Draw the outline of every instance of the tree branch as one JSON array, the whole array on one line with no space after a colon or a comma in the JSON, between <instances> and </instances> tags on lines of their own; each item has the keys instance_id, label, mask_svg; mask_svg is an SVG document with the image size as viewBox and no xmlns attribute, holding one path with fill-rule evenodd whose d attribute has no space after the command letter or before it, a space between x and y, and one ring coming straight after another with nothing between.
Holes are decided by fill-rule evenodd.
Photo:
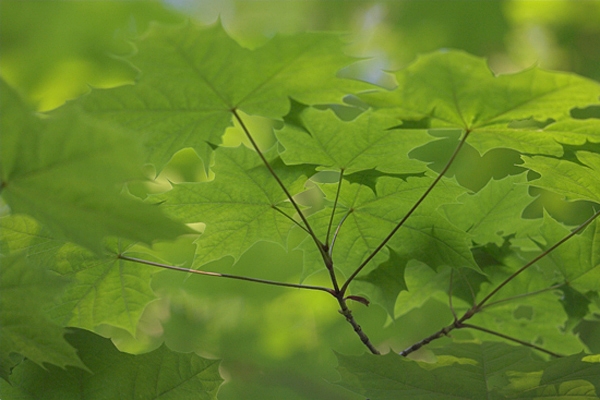
<instances>
[{"instance_id":1,"label":"tree branch","mask_svg":"<svg viewBox=\"0 0 600 400\"><path fill-rule=\"evenodd\" d=\"M382 250L389 241L402 226L429 194L448 170L455 159L470 133L470 131L466 130L458 145L443 169L428 188L403 218L388 235L375 249L361 264L346 281L342 287L342 292L345 292L352 281L360 272L375 256L378 252Z\"/></svg>"},{"instance_id":2,"label":"tree branch","mask_svg":"<svg viewBox=\"0 0 600 400\"><path fill-rule=\"evenodd\" d=\"M492 297L499 291L508 283L513 279L532 265L544 257L565 242L582 230L596 218L600 215L600 210L593 214L590 218L580 225L569 234L556 243L529 262L518 270L512 274L501 283L473 308L480 310L487 301Z\"/></svg>"},{"instance_id":3,"label":"tree branch","mask_svg":"<svg viewBox=\"0 0 600 400\"><path fill-rule=\"evenodd\" d=\"M380 353L371 342L368 336L364 332L361 327L354 318L351 310L347 307L346 301L341 293L339 293L335 296L341 308L339 312L341 313L352 326L354 330L359 337L363 343L371 352L373 354L379 355Z\"/></svg>"},{"instance_id":4,"label":"tree branch","mask_svg":"<svg viewBox=\"0 0 600 400\"><path fill-rule=\"evenodd\" d=\"M512 274L501 283L478 303L468 310L465 313L460 319L454 321L453 324L447 326L435 333L416 343L399 353L401 355L406 356L433 341L447 335L454 329L467 328L476 329L488 333L528 346L556 357L561 357L560 355L537 346L503 334L470 324L465 324L466 321L484 309L488 301L509 282L522 272L535 263L582 230L596 218L600 215L600 209L588 219L563 238ZM540 293L560 287L562 285L555 285L549 288L497 301L497 302L487 304L488 307L501 302Z\"/></svg>"},{"instance_id":5,"label":"tree branch","mask_svg":"<svg viewBox=\"0 0 600 400\"><path fill-rule=\"evenodd\" d=\"M176 266L164 264L142 259L140 259L119 254L117 258L128 261L148 265L166 269L190 273L208 276L219 277L240 280L276 286L287 287L302 289L322 291L329 293L337 298L336 294L332 289L324 287L290 283L275 281L261 279L222 273L221 273L190 269Z\"/></svg>"}]
</instances>

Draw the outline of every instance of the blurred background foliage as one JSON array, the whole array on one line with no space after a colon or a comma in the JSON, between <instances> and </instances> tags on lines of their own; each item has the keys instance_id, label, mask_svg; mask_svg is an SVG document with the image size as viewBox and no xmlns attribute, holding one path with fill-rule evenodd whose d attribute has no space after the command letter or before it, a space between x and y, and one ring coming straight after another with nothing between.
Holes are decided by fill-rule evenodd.
<instances>
[{"instance_id":1,"label":"blurred background foliage","mask_svg":"<svg viewBox=\"0 0 600 400\"><path fill-rule=\"evenodd\" d=\"M120 58L135 51L129 40L143 33L151 21L173 24L188 18L207 24L220 20L228 32L244 46L257 47L274 35L313 30L343 32L347 53L364 59L342 73L392 88L395 82L383 71L403 68L419 54L442 48L458 48L489 59L490 68L496 73L511 73L537 64L544 68L574 72L600 81L600 0L493 1L401 0L392 1L304 0L260 0L70 1L0 1L0 74L41 111L49 110L88 91L90 86L105 88L133 82L138 72ZM168 271L156 273L153 286L160 298L147 308L135 338L109 327L98 327L99 333L112 338L122 350L137 353L152 350L165 341L172 349L223 359L221 371L227 382L221 389L220 399L354 399L354 395L327 383L336 379L334 350L346 354L361 354L364 350L347 323L337 314L335 302L324 294L261 286L252 283L206 278ZM379 307L355 305L355 315L374 342L398 351L436 330L452 317L442 297L432 297L394 321ZM235 266L228 258L209 264L205 269L284 281L298 281L302 268L302 253L261 242L247 252ZM476 192L490 180L519 172L519 154L501 149L482 155L467 147L451 171L460 183ZM130 191L139 196L168 189L171 182L208 180L201 159L189 149L177 153L158 179L131 185ZM556 195L539 191L537 201L528 209L529 217L538 217L544 207L556 218L572 225L584 220L592 209L586 202L568 203ZM191 238L183 238L176 243L155 247L157 254L174 264L189 265L194 250ZM431 167L439 170L456 144L456 138L449 137L411 155L432 162ZM273 145L272 122L249 116L253 131L260 136L263 147ZM600 337L598 323L585 322L578 329L590 344ZM224 144L234 146L244 141L234 126L225 135ZM581 118L600 117L598 108L578 111ZM302 200L318 207L319 193L314 190ZM307 283L328 284L326 275L311 276ZM153 168L148 165L148 177L154 178ZM427 358L426 349L419 357Z\"/></svg>"}]
</instances>

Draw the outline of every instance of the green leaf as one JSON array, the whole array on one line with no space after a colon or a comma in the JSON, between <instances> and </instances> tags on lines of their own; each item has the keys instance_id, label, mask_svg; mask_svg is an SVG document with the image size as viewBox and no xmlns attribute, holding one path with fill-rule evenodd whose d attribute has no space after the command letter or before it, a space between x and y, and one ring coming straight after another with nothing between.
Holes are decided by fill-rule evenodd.
<instances>
[{"instance_id":1,"label":"green leaf","mask_svg":"<svg viewBox=\"0 0 600 400\"><path fill-rule=\"evenodd\" d=\"M453 201L464 191L450 181L444 181L436 189L406 222L388 244L402 257L418 259L434 268L444 265L455 267L468 267L479 270L471 254L466 234L449 223L435 210L435 204ZM409 178L405 181L398 179L383 177L378 180L376 197L370 189L363 186L351 185L349 192L340 197L340 207L353 210L342 227L343 243L365 243L367 252L380 242L405 215L431 183L431 178Z\"/></svg>"},{"instance_id":2,"label":"green leaf","mask_svg":"<svg viewBox=\"0 0 600 400\"><path fill-rule=\"evenodd\" d=\"M510 176L500 180L491 180L480 192L473 194L464 194L457 200L462 204L449 204L442 207L443 212L453 224L471 234L474 241L479 244L494 243L501 247L505 237L516 233L520 237L536 231L540 224L539 220L526 220L521 217L524 209L533 201L533 197L529 197L526 174Z\"/></svg>"},{"instance_id":3,"label":"green leaf","mask_svg":"<svg viewBox=\"0 0 600 400\"><path fill-rule=\"evenodd\" d=\"M551 263L564 279L566 283L575 289L583 293L590 291L600 291L600 224L595 220L583 232L571 238L546 256L544 261ZM538 244L543 251L572 232L546 213L544 217L544 223L540 231L547 244Z\"/></svg>"},{"instance_id":4,"label":"green leaf","mask_svg":"<svg viewBox=\"0 0 600 400\"><path fill-rule=\"evenodd\" d=\"M390 316L394 316L394 309L397 298L401 291L408 290L404 276L405 269L407 265L407 259L403 258L392 249L388 247L389 257L387 261L379 265L365 276L358 277L353 284L353 291L367 294L371 302L382 305L386 310Z\"/></svg>"},{"instance_id":5,"label":"green leaf","mask_svg":"<svg viewBox=\"0 0 600 400\"><path fill-rule=\"evenodd\" d=\"M319 33L305 33L287 37L277 36L260 48L253 50L243 48L228 36L219 23L206 29L189 22L182 26L168 27L156 25L137 43L138 50L130 61L142 71L136 85L107 90L96 90L81 100L81 106L88 112L102 119L116 121L145 136L150 160L160 171L175 152L186 147L192 147L207 163L212 150L209 143L219 144L225 129L231 124L232 110L237 109L247 114L275 118L283 117L290 109L289 96L305 104L340 102L345 94L369 87L359 82L335 78L337 71L351 62L351 58L343 54L339 38L335 35Z\"/></svg>"},{"instance_id":6,"label":"green leaf","mask_svg":"<svg viewBox=\"0 0 600 400\"><path fill-rule=\"evenodd\" d=\"M133 355L120 352L109 340L83 330L74 330L67 338L78 351L84 363L92 372L70 368L64 370L52 367L45 371L27 360L15 369L11 386L3 382L0 385L4 397L28 400L91 399L159 399L163 400L189 398L207 400L216 398L216 394L222 381L218 371L218 361L205 359L192 353L188 354L175 353L164 346L147 354Z\"/></svg>"},{"instance_id":7,"label":"green leaf","mask_svg":"<svg viewBox=\"0 0 600 400\"><path fill-rule=\"evenodd\" d=\"M66 282L39 266L29 263L22 252L13 255L2 257L2 268L0 268L0 289L2 293L0 297L0 377L8 380L12 367L17 364L14 353L21 355L44 369L46 364L52 364L63 368L68 365L86 368L77 356L75 349L63 339L64 329L49 319L42 309L64 290Z\"/></svg>"},{"instance_id":8,"label":"green leaf","mask_svg":"<svg viewBox=\"0 0 600 400\"><path fill-rule=\"evenodd\" d=\"M493 297L483 311L475 315L469 322L475 325L527 342L538 345L547 350L560 354L571 354L585 350L585 345L577 335L564 327L570 319L561 302L561 293L557 290L546 290L557 283L557 278L555 272L538 265L534 265L514 278ZM516 258L505 262L510 266L491 266L485 269L489 282L482 283L477 298L480 300L509 276L513 272L526 263ZM470 329L468 331L470 335L481 340L503 340L490 334ZM457 309L457 313L466 311L466 306L462 311Z\"/></svg>"},{"instance_id":9,"label":"green leaf","mask_svg":"<svg viewBox=\"0 0 600 400\"><path fill-rule=\"evenodd\" d=\"M532 157L523 157L525 167L537 172L542 176L531 182L531 185L546 189L564 196L568 200L587 200L600 203L600 154L593 153L585 151L576 151L576 157L586 166L570 161L540 156Z\"/></svg>"},{"instance_id":10,"label":"green leaf","mask_svg":"<svg viewBox=\"0 0 600 400\"><path fill-rule=\"evenodd\" d=\"M377 179L376 194L367 186L343 182L333 227L341 226L333 251L334 266L345 273L354 271L367 256L381 243L430 185L433 179L429 177L416 178L410 177L405 180L384 176ZM402 258L419 260L435 268L445 265L457 268L464 267L479 269L470 252L468 235L451 224L435 210L435 204L453 202L464 190L449 180L444 180L440 184L394 236L388 245L396 251ZM305 276L323 266L311 245L308 238L300 247L305 251ZM310 220L320 238L325 237L325 233L332 209L328 207L312 216ZM329 201L335 199L336 185L322 185ZM382 263L384 259L373 259L374 264Z\"/></svg>"},{"instance_id":11,"label":"green leaf","mask_svg":"<svg viewBox=\"0 0 600 400\"><path fill-rule=\"evenodd\" d=\"M151 197L154 201L161 201L161 207L173 216L189 223L203 222L207 226L197 242L197 249L194 265L199 266L228 255L233 256L236 260L257 241L269 241L285 245L289 231L293 225L291 218L295 213L284 192L264 165L257 153L243 146L236 148L219 148L215 153L215 180L209 182L176 184L171 191ZM310 168L285 166L272 150L266 156L274 170L292 195L303 190ZM287 213L290 219L282 214Z\"/></svg>"},{"instance_id":12,"label":"green leaf","mask_svg":"<svg viewBox=\"0 0 600 400\"><path fill-rule=\"evenodd\" d=\"M331 110L324 111L308 108L301 115L302 124L309 132L287 125L282 130L277 132L277 137L286 150L280 155L286 164L314 164L328 169L343 170L346 174L376 168L381 171L391 173L409 173L422 172L426 169L424 163L407 157L408 151L435 139L421 130L405 130L393 129L397 124L397 120L368 111L352 121L346 122L339 120Z\"/></svg>"},{"instance_id":13,"label":"green leaf","mask_svg":"<svg viewBox=\"0 0 600 400\"><path fill-rule=\"evenodd\" d=\"M538 398L553 395L572 399L594 398L600 374L600 364L586 361L583 355L577 355L545 362L533 355L530 349L499 343L484 343L479 344L475 343L455 343L436 351L438 361L432 364L412 361L393 353L382 356L367 354L360 356L344 356L338 354L339 370L342 379L340 385L371 400L430 399L467 399ZM567 370L573 371L570 375Z\"/></svg>"},{"instance_id":14,"label":"green leaf","mask_svg":"<svg viewBox=\"0 0 600 400\"><path fill-rule=\"evenodd\" d=\"M93 330L103 324L120 327L135 335L141 315L147 304L156 299L150 284L151 278L156 268L119 259L115 255L122 253L130 256L148 259L151 255L136 253L134 248L121 243L110 242L105 246L108 254L98 255L76 245L56 238L32 219L24 216L13 215L0 219L2 250L4 254L21 250L25 253L30 264L43 271L54 271L53 275L68 278L67 283L54 299L45 303L44 312L63 326L73 326Z\"/></svg>"},{"instance_id":15,"label":"green leaf","mask_svg":"<svg viewBox=\"0 0 600 400\"><path fill-rule=\"evenodd\" d=\"M509 148L529 154L563 155L562 146L554 140L560 133L525 130L509 127L512 121L532 118L539 121L568 119L570 109L596 104L600 95L600 85L596 82L571 74L545 71L535 67L514 74L493 76L484 59L457 51L442 51L421 56L407 68L394 73L399 86L389 93L367 93L360 98L376 108L386 109L388 115L404 120L419 120L427 118L432 128L456 127L471 132L467 142L482 153L497 147ZM562 143L582 140L581 132L562 132Z\"/></svg>"},{"instance_id":16,"label":"green leaf","mask_svg":"<svg viewBox=\"0 0 600 400\"><path fill-rule=\"evenodd\" d=\"M107 236L118 236L149 243L158 239L171 239L190 231L186 227L165 217L158 208L120 195L120 186L127 180L141 178L141 160L137 143L123 131L107 124L95 122L78 114L64 113L45 118L35 115L4 82L0 81L2 148L0 165L1 193L13 212L29 214L50 228L53 233L98 252L102 252L102 239Z\"/></svg>"}]
</instances>

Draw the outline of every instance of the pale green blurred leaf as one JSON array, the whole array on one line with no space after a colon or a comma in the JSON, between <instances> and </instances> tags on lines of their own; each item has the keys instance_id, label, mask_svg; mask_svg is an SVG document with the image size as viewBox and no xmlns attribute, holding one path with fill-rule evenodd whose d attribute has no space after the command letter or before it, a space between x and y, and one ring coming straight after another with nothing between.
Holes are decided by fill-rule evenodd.
<instances>
[{"instance_id":1,"label":"pale green blurred leaf","mask_svg":"<svg viewBox=\"0 0 600 400\"><path fill-rule=\"evenodd\" d=\"M45 364L52 364L63 368L68 365L85 368L74 349L63 338L64 332L63 328L49 319L44 312L44 307L63 291L67 282L52 274L43 268L27 261L24 251L0 258L2 265L0 269L0 289L2 293L0 300L0 377L8 381L12 368L17 363L12 357L18 354L26 358L39 367L45 367Z\"/></svg>"},{"instance_id":2,"label":"pale green blurred leaf","mask_svg":"<svg viewBox=\"0 0 600 400\"><path fill-rule=\"evenodd\" d=\"M218 370L219 360L208 360L193 354L174 353L165 346L146 354L134 355L120 352L109 340L84 330L75 330L66 337L77 350L82 360L91 372L70 368L65 370L53 367L45 371L27 360L15 369L11 386L0 381L0 387L5 398L29 400L98 399L134 399L139 400L150 399L173 400L182 398L208 400L215 399L219 387L222 381Z\"/></svg>"},{"instance_id":3,"label":"pale green blurred leaf","mask_svg":"<svg viewBox=\"0 0 600 400\"><path fill-rule=\"evenodd\" d=\"M250 50L242 47L229 37L219 23L206 29L189 22L179 27L155 26L136 43L138 50L130 61L142 71L135 85L106 90L96 90L81 99L81 107L89 113L104 120L116 121L144 136L150 154L149 159L160 171L175 152L186 147L193 147L206 163L212 150L210 143L219 144L224 131L231 123L233 110L240 110L247 114L279 119L289 111L289 96L305 104L340 102L347 93L369 87L359 82L336 79L336 71L353 61L341 51L341 42L336 35L320 33L307 33L290 36L277 36L258 49Z\"/></svg>"},{"instance_id":4,"label":"pale green blurred leaf","mask_svg":"<svg viewBox=\"0 0 600 400\"><path fill-rule=\"evenodd\" d=\"M190 231L186 227L165 217L158 208L120 195L121 185L128 180L142 178L141 168L142 162L138 144L123 131L105 123L98 123L75 113L66 113L44 118L36 114L23 103L15 92L4 81L0 81L1 95L0 120L2 145L1 152L1 193L13 212L29 214L50 228L53 233L94 250L98 252L102 251L102 238L109 236L118 236L149 243L158 239L171 239Z\"/></svg>"}]
</instances>

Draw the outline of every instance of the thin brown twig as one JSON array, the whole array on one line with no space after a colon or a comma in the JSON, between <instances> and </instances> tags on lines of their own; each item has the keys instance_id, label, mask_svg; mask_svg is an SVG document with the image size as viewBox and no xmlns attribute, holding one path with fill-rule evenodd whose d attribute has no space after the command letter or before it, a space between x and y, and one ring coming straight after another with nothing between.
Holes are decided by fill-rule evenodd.
<instances>
[{"instance_id":1,"label":"thin brown twig","mask_svg":"<svg viewBox=\"0 0 600 400\"><path fill-rule=\"evenodd\" d=\"M465 313L460 319L456 320L451 324L441 329L435 333L425 338L402 351L398 354L405 356L419 349L432 341L447 335L454 329L467 328L476 329L485 332L528 346L556 357L562 357L558 354L547 350L540 347L503 334L470 324L464 323L485 308L488 300L519 274L535 263L582 230L596 218L600 215L600 211L597 211L587 220L576 228L570 233L512 274L501 283L478 303L468 310ZM500 300L487 304L487 307L506 301L521 297L537 294L559 287L559 285L554 285L553 287L535 292L527 293L523 295Z\"/></svg>"},{"instance_id":2,"label":"thin brown twig","mask_svg":"<svg viewBox=\"0 0 600 400\"><path fill-rule=\"evenodd\" d=\"M379 253L408 219L425 199L441 179L448 170L466 141L466 140L470 133L470 130L466 130L458 145L443 169L442 170L423 194L415 203L413 206L402 219L383 240L375 249L359 266L347 280L342 287L342 292L345 292L352 281L369 262Z\"/></svg>"},{"instance_id":3,"label":"thin brown twig","mask_svg":"<svg viewBox=\"0 0 600 400\"><path fill-rule=\"evenodd\" d=\"M371 352L373 354L379 355L380 353L377 349L372 343L361 327L354 318L352 311L348 308L345 298L339 293L335 296L341 308L339 312L341 313L352 326L354 330L361 340L362 342Z\"/></svg>"},{"instance_id":4,"label":"thin brown twig","mask_svg":"<svg viewBox=\"0 0 600 400\"><path fill-rule=\"evenodd\" d=\"M481 309L485 303L498 292L507 284L517 276L531 266L554 250L559 246L568 240L582 230L596 218L600 215L600 210L595 213L583 223L576 228L569 234L564 237L518 270L512 274L501 283L493 290L482 300L473 308Z\"/></svg>"},{"instance_id":5,"label":"thin brown twig","mask_svg":"<svg viewBox=\"0 0 600 400\"><path fill-rule=\"evenodd\" d=\"M123 260L157 267L172 270L208 276L219 277L240 280L276 286L288 287L302 289L321 291L323 291L337 297L335 293L332 289L324 287L300 284L296 284L276 281L262 279L236 275L206 271L192 269L165 264L155 262L147 260L131 257L120 254L116 256Z\"/></svg>"}]
</instances>

